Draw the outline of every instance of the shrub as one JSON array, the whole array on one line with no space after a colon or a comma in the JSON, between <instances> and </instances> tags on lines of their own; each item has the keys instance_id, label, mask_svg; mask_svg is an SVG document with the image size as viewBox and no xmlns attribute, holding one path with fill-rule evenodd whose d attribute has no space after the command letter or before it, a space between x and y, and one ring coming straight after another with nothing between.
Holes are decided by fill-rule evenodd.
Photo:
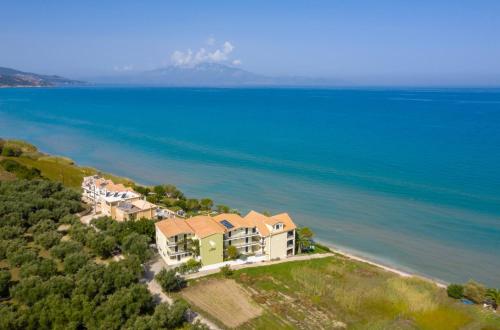
<instances>
[{"instance_id":1,"label":"shrub","mask_svg":"<svg viewBox=\"0 0 500 330\"><path fill-rule=\"evenodd\" d=\"M220 271L225 278L230 277L232 276L234 272L227 263L225 266L221 267L220 266Z\"/></svg>"},{"instance_id":2,"label":"shrub","mask_svg":"<svg viewBox=\"0 0 500 330\"><path fill-rule=\"evenodd\" d=\"M195 259L191 258L185 263L178 267L178 271L182 274L185 274L198 272L202 265L201 261L196 261Z\"/></svg>"},{"instance_id":3,"label":"shrub","mask_svg":"<svg viewBox=\"0 0 500 330\"><path fill-rule=\"evenodd\" d=\"M469 299L476 303L481 303L483 302L485 298L486 292L487 291L485 286L472 280L469 280L464 286L464 296Z\"/></svg>"},{"instance_id":4,"label":"shrub","mask_svg":"<svg viewBox=\"0 0 500 330\"><path fill-rule=\"evenodd\" d=\"M162 269L155 277L155 279L160 285L165 292L173 292L179 290L185 286L185 280L181 277L176 274L175 270L170 270Z\"/></svg>"},{"instance_id":5,"label":"shrub","mask_svg":"<svg viewBox=\"0 0 500 330\"><path fill-rule=\"evenodd\" d=\"M455 299L459 299L463 297L464 293L464 288L462 285L458 284L449 284L447 288L447 292L448 296Z\"/></svg>"}]
</instances>

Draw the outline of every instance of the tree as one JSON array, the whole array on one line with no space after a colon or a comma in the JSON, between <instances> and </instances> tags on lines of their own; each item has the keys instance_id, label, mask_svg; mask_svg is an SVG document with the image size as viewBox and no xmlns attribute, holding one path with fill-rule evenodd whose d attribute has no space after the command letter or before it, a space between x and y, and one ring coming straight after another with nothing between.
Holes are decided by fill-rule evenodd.
<instances>
[{"instance_id":1,"label":"tree","mask_svg":"<svg viewBox=\"0 0 500 330\"><path fill-rule=\"evenodd\" d=\"M199 256L200 256L200 241L196 239L190 238L189 238L187 242L189 249L189 250L195 258Z\"/></svg>"},{"instance_id":2,"label":"tree","mask_svg":"<svg viewBox=\"0 0 500 330\"><path fill-rule=\"evenodd\" d=\"M159 198L165 196L166 192L165 187L161 185L156 185L158 186L154 186L153 190L158 197Z\"/></svg>"},{"instance_id":3,"label":"tree","mask_svg":"<svg viewBox=\"0 0 500 330\"><path fill-rule=\"evenodd\" d=\"M230 212L230 208L228 206L221 204L220 204L216 206L216 209L218 213L228 213Z\"/></svg>"},{"instance_id":4,"label":"tree","mask_svg":"<svg viewBox=\"0 0 500 330\"><path fill-rule=\"evenodd\" d=\"M227 254L227 258L230 260L234 260L238 258L239 257L239 253L236 247L231 245L231 246L228 247L226 252Z\"/></svg>"},{"instance_id":5,"label":"tree","mask_svg":"<svg viewBox=\"0 0 500 330\"><path fill-rule=\"evenodd\" d=\"M160 285L165 292L173 292L179 290L185 286L185 280L181 277L177 275L175 270L170 270L162 269L155 277L155 279Z\"/></svg>"},{"instance_id":6,"label":"tree","mask_svg":"<svg viewBox=\"0 0 500 330\"><path fill-rule=\"evenodd\" d=\"M138 256L141 262L145 262L151 256L151 252L149 246L149 242L150 240L148 236L135 233L132 233L124 238L122 245L122 250L129 255L133 254Z\"/></svg>"},{"instance_id":7,"label":"tree","mask_svg":"<svg viewBox=\"0 0 500 330\"><path fill-rule=\"evenodd\" d=\"M200 207L199 201L196 199L188 199L186 202L186 209L191 211L195 211L199 209Z\"/></svg>"},{"instance_id":8,"label":"tree","mask_svg":"<svg viewBox=\"0 0 500 330\"><path fill-rule=\"evenodd\" d=\"M86 265L89 259L88 255L86 253L82 252L77 252L67 255L64 259L64 263L63 261L64 268L64 272L68 274L74 274L79 271L82 267Z\"/></svg>"},{"instance_id":9,"label":"tree","mask_svg":"<svg viewBox=\"0 0 500 330\"><path fill-rule=\"evenodd\" d=\"M297 252L302 252L310 247L312 243L312 238L314 234L310 228L306 227L301 227L303 228L298 228L296 231L295 243Z\"/></svg>"},{"instance_id":10,"label":"tree","mask_svg":"<svg viewBox=\"0 0 500 330\"><path fill-rule=\"evenodd\" d=\"M469 299L478 304L483 302L485 298L486 292L486 287L483 285L472 280L469 280L464 286L464 296Z\"/></svg>"},{"instance_id":11,"label":"tree","mask_svg":"<svg viewBox=\"0 0 500 330\"><path fill-rule=\"evenodd\" d=\"M89 245L97 254L103 258L107 258L111 256L117 244L115 238L111 236L99 233L93 237L89 243Z\"/></svg>"},{"instance_id":12,"label":"tree","mask_svg":"<svg viewBox=\"0 0 500 330\"><path fill-rule=\"evenodd\" d=\"M62 235L55 231L49 231L47 232L41 233L36 235L35 238L35 242L40 245L46 249L48 249L57 244L60 240L62 236Z\"/></svg>"},{"instance_id":13,"label":"tree","mask_svg":"<svg viewBox=\"0 0 500 330\"><path fill-rule=\"evenodd\" d=\"M9 240L20 237L24 232L23 228L19 226L5 226L0 228L0 239L5 240Z\"/></svg>"},{"instance_id":14,"label":"tree","mask_svg":"<svg viewBox=\"0 0 500 330\"><path fill-rule=\"evenodd\" d=\"M11 279L11 275L9 271L7 270L0 270L0 297L8 297L9 295L9 288Z\"/></svg>"},{"instance_id":15,"label":"tree","mask_svg":"<svg viewBox=\"0 0 500 330\"><path fill-rule=\"evenodd\" d=\"M32 305L43 298L47 292L44 287L43 282L41 278L37 276L32 276L27 278L21 279L19 283L11 289L12 296L16 299L28 305Z\"/></svg>"},{"instance_id":16,"label":"tree","mask_svg":"<svg viewBox=\"0 0 500 330\"><path fill-rule=\"evenodd\" d=\"M181 301L176 301L170 305L163 303L156 306L155 310L150 322L151 329L175 329L181 326L186 320L185 316L188 308L187 304Z\"/></svg>"},{"instance_id":17,"label":"tree","mask_svg":"<svg viewBox=\"0 0 500 330\"><path fill-rule=\"evenodd\" d=\"M25 263L20 267L20 274L22 278L26 278L32 276L38 276L43 279L46 280L57 273L57 266L52 259L38 259L40 260L35 260L31 262Z\"/></svg>"},{"instance_id":18,"label":"tree","mask_svg":"<svg viewBox=\"0 0 500 330\"><path fill-rule=\"evenodd\" d=\"M449 284L447 288L447 293L449 297L456 299L461 299L463 296L464 292L464 288L462 285L456 284Z\"/></svg>"},{"instance_id":19,"label":"tree","mask_svg":"<svg viewBox=\"0 0 500 330\"><path fill-rule=\"evenodd\" d=\"M490 299L492 303L492 305L494 309L498 309L498 308L500 304L500 289L493 289L493 288L487 290L486 297Z\"/></svg>"},{"instance_id":20,"label":"tree","mask_svg":"<svg viewBox=\"0 0 500 330\"><path fill-rule=\"evenodd\" d=\"M73 241L62 241L57 245L53 246L50 250L50 254L54 257L59 258L57 259L63 260L66 256L70 254L77 253L83 250L83 246L81 243Z\"/></svg>"},{"instance_id":21,"label":"tree","mask_svg":"<svg viewBox=\"0 0 500 330\"><path fill-rule=\"evenodd\" d=\"M200 200L200 203L201 209L206 210L211 210L214 204L212 200L208 198L204 198Z\"/></svg>"}]
</instances>

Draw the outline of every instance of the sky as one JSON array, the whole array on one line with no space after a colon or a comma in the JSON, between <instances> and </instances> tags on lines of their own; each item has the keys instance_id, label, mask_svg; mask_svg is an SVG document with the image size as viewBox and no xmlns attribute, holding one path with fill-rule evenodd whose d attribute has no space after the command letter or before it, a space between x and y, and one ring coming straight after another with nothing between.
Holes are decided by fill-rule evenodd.
<instances>
[{"instance_id":1,"label":"sky","mask_svg":"<svg viewBox=\"0 0 500 330\"><path fill-rule=\"evenodd\" d=\"M124 72L149 70L169 65L192 65L205 62L223 63L261 74L337 78L357 84L420 85L500 85L500 1L465 0L377 1L340 0L320 1L193 1L60 1L0 0L0 65L30 72L64 75L73 79Z\"/></svg>"}]
</instances>

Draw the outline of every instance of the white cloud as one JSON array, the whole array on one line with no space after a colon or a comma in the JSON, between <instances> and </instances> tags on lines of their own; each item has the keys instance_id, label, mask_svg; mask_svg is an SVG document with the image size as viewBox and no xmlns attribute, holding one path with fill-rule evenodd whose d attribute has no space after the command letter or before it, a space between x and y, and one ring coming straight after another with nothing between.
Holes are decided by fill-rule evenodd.
<instances>
[{"instance_id":1,"label":"white cloud","mask_svg":"<svg viewBox=\"0 0 500 330\"><path fill-rule=\"evenodd\" d=\"M197 64L209 62L218 63L223 62L227 62L231 61L230 56L235 48L233 44L229 41L225 41L220 48L209 50L205 48L200 48L195 54L190 48L186 51L181 51L177 50L172 53L170 58L174 65L183 66L192 66ZM215 43L215 39L211 37L206 41L209 46L211 42ZM231 62L235 65L238 65L242 62L239 60L235 60Z\"/></svg>"}]
</instances>

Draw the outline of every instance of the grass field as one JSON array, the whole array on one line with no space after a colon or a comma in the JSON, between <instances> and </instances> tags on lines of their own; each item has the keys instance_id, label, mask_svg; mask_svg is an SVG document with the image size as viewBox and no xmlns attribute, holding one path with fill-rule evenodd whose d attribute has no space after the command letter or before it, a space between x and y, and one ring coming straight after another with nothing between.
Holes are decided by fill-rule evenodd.
<instances>
[{"instance_id":1,"label":"grass field","mask_svg":"<svg viewBox=\"0 0 500 330\"><path fill-rule=\"evenodd\" d=\"M205 312L211 315L228 327L233 328L237 327L262 314L262 309L251 298L249 293L233 280L223 279L211 279L190 287L182 291L182 296L189 302Z\"/></svg>"},{"instance_id":2,"label":"grass field","mask_svg":"<svg viewBox=\"0 0 500 330\"><path fill-rule=\"evenodd\" d=\"M37 155L36 157L32 155L26 156L25 155L18 157L0 157L0 160L4 158L16 161L26 166L36 168L40 170L43 176L53 181L57 181L62 182L65 186L76 189L80 189L83 177L99 173L106 178L111 179L116 183L122 183L129 186L133 184L131 180L96 171L96 169L88 167L81 167L77 165L70 159L65 157L50 156L42 155L44 156ZM3 169L0 169L0 180L3 176ZM5 175L5 178L9 178L10 176Z\"/></svg>"},{"instance_id":3,"label":"grass field","mask_svg":"<svg viewBox=\"0 0 500 330\"><path fill-rule=\"evenodd\" d=\"M321 259L285 263L268 266L243 269L235 272L233 278L251 293L251 298L264 309L262 315L243 324L242 329L332 329L339 328L362 329L500 329L500 317L477 306L467 306L447 297L446 292L432 283L420 279L400 277L370 265L350 260L341 256ZM204 281L213 281L213 278L204 278L190 284L190 291L201 291L207 285ZM215 319L220 316L210 313Z\"/></svg>"}]
</instances>

